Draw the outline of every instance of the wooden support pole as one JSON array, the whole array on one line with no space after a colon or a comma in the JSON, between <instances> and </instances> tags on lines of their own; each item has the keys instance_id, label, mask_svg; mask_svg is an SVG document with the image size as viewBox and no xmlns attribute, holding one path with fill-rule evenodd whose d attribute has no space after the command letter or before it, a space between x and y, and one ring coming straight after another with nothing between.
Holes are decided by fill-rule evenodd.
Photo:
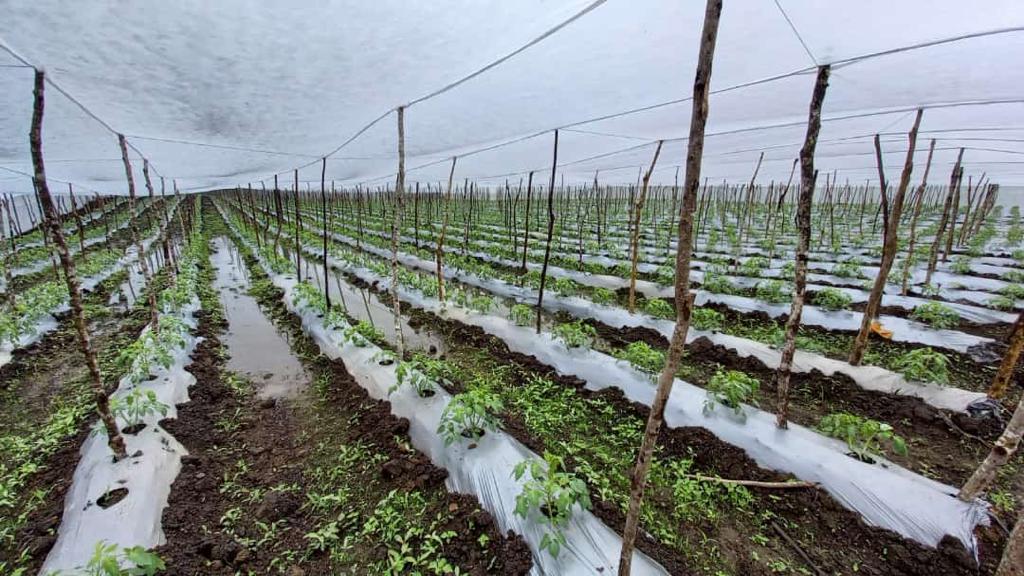
<instances>
[{"instance_id":1,"label":"wooden support pole","mask_svg":"<svg viewBox=\"0 0 1024 576\"><path fill-rule=\"evenodd\" d=\"M391 240L391 292L394 328L396 336L396 349L398 361L401 362L404 358L405 345L401 324L401 308L398 289L398 256L399 238L401 230L402 204L402 199L405 189L405 139L404 118L405 106L400 106L397 110L398 148L398 170L395 187L395 201Z\"/></svg>"},{"instance_id":2,"label":"wooden support pole","mask_svg":"<svg viewBox=\"0 0 1024 576\"><path fill-rule=\"evenodd\" d=\"M707 0L693 90L692 107L684 183L684 193L678 231L676 262L675 295L677 317L664 367L659 376L657 388L646 425L635 467L631 479L631 491L625 520L618 572L619 576L629 576L646 482L657 438L663 422L665 409L683 353L693 305L694 295L689 288L693 235L693 221L699 184L704 145L704 134L709 111L709 92L713 59L722 7L722 0Z\"/></svg>"},{"instance_id":3,"label":"wooden support pole","mask_svg":"<svg viewBox=\"0 0 1024 576\"><path fill-rule=\"evenodd\" d=\"M44 72L36 69L34 87L34 102L30 138L30 145L34 171L34 184L43 208L42 216L56 246L63 269L79 344L87 365L90 377L90 384L97 410L108 438L108 445L113 453L115 462L127 456L125 444L110 409L109 397L105 389L96 354L91 342L83 307L81 289L77 276L74 262L70 255L48 187L42 151L42 127L44 108Z\"/></svg>"},{"instance_id":4,"label":"wooden support pole","mask_svg":"<svg viewBox=\"0 0 1024 576\"><path fill-rule=\"evenodd\" d=\"M553 206L553 196L557 164L558 146L558 132L557 128L554 132L553 159L548 194L547 204L548 210L548 222L545 252L542 269L535 316L536 316L536 333L540 335L542 320L542 304L546 280L546 276L550 255L552 238L555 219L555 214Z\"/></svg>"},{"instance_id":5,"label":"wooden support pole","mask_svg":"<svg viewBox=\"0 0 1024 576\"><path fill-rule=\"evenodd\" d=\"M906 296L908 292L910 273L913 266L913 258L915 249L917 222L921 211L930 168L936 141L932 139L929 146L929 151L922 180L917 192L916 198L913 199L913 213L911 218L908 247L902 273L901 286L901 295Z\"/></svg>"},{"instance_id":6,"label":"wooden support pole","mask_svg":"<svg viewBox=\"0 0 1024 576\"><path fill-rule=\"evenodd\" d=\"M883 253L873 287L863 313L860 329L852 345L848 362L853 365L860 365L870 335L872 323L878 314L884 290L898 247L898 233L902 210L913 167L913 155L915 151L917 135L923 113L923 109L918 109L914 123L908 136L908 149L899 185L893 199L891 208L888 204L879 135L874 138L882 195L882 203L884 215Z\"/></svg>"},{"instance_id":7,"label":"wooden support pole","mask_svg":"<svg viewBox=\"0 0 1024 576\"><path fill-rule=\"evenodd\" d=\"M804 144L800 151L801 183L797 210L796 225L798 234L795 259L794 276L794 291L790 314L785 327L785 337L779 365L774 377L778 399L777 426L784 429L788 427L788 409L791 368L796 348L796 337L800 324L805 298L809 247L811 232L811 210L816 183L817 173L814 164L814 157L821 124L821 111L830 76L830 65L819 66L810 106L808 124Z\"/></svg>"},{"instance_id":8,"label":"wooden support pole","mask_svg":"<svg viewBox=\"0 0 1024 576\"><path fill-rule=\"evenodd\" d=\"M331 307L331 303L329 291L329 284L328 280L329 276L328 267L328 237L329 231L327 202L325 184L326 162L326 157L322 158L321 183L322 223L323 276L324 274L324 294L326 310L330 313Z\"/></svg>"},{"instance_id":9,"label":"wooden support pole","mask_svg":"<svg viewBox=\"0 0 1024 576\"><path fill-rule=\"evenodd\" d=\"M436 276L438 287L439 298L443 306L446 301L446 292L443 271L444 251L444 242L448 226L450 211L450 206L454 173L457 160L457 157L453 157L446 191L443 203L443 216L442 225L439 234L436 249Z\"/></svg>"},{"instance_id":10,"label":"wooden support pole","mask_svg":"<svg viewBox=\"0 0 1024 576\"><path fill-rule=\"evenodd\" d=\"M129 196L129 226L134 243L136 247L139 264L146 282L147 299L149 304L151 329L155 334L159 332L159 319L156 301L156 291L148 263L145 258L145 251L138 231L136 209L136 198L133 173L128 155L126 141L123 134L118 134L118 139L127 180Z\"/></svg>"},{"instance_id":11,"label":"wooden support pole","mask_svg":"<svg viewBox=\"0 0 1024 576\"><path fill-rule=\"evenodd\" d=\"M628 310L631 314L635 312L635 298L638 261L640 229L642 214L650 180L660 154L663 144L663 140L659 140L651 163L649 168L643 177L640 191L633 209L633 221L630 248L631 265L630 270L630 279L628 299Z\"/></svg>"}]
</instances>

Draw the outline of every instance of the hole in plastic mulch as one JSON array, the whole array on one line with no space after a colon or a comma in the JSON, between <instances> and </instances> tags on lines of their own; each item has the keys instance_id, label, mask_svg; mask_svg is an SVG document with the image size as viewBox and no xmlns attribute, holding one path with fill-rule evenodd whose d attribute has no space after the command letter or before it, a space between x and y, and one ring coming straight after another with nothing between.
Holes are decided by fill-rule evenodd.
<instances>
[{"instance_id":1,"label":"hole in plastic mulch","mask_svg":"<svg viewBox=\"0 0 1024 576\"><path fill-rule=\"evenodd\" d=\"M97 499L97 505L104 509L107 509L123 500L127 496L129 492L127 488L116 488L118 489L111 490L105 493Z\"/></svg>"},{"instance_id":2,"label":"hole in plastic mulch","mask_svg":"<svg viewBox=\"0 0 1024 576\"><path fill-rule=\"evenodd\" d=\"M123 434L133 435L133 436L137 434L147 427L145 422L140 422L124 428L122 430Z\"/></svg>"}]
</instances>

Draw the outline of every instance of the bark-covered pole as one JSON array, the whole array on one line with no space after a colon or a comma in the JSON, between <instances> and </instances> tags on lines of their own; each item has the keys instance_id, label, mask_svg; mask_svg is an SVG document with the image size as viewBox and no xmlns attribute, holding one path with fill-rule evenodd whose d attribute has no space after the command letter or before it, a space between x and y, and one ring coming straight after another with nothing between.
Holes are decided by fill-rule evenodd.
<instances>
[{"instance_id":1,"label":"bark-covered pole","mask_svg":"<svg viewBox=\"0 0 1024 576\"><path fill-rule=\"evenodd\" d=\"M1003 552L1002 558L994 576L1024 576L1024 510L1022 510L1013 529L1010 534Z\"/></svg>"},{"instance_id":2,"label":"bark-covered pole","mask_svg":"<svg viewBox=\"0 0 1024 576\"><path fill-rule=\"evenodd\" d=\"M675 296L677 319L663 369L659 376L657 390L653 400L632 478L630 496L623 534L623 541L619 565L619 576L629 576L631 564L639 522L641 503L656 441L663 421L665 409L683 353L693 305L694 294L689 289L693 236L693 216L695 211L704 145L704 135L709 109L708 99L713 59L723 0L707 0L699 54L693 88L692 108L684 182L684 191L679 222L676 261Z\"/></svg>"},{"instance_id":3,"label":"bark-covered pole","mask_svg":"<svg viewBox=\"0 0 1024 576\"><path fill-rule=\"evenodd\" d=\"M556 129L554 133L553 160L549 185L547 202L548 212L548 223L545 250L545 254L543 262L535 314L536 318L536 333L540 334L541 330L542 308L542 304L546 279L546 274L549 261L555 216L553 205L553 193L555 182L555 174L557 166L558 142L558 130Z\"/></svg>"},{"instance_id":4,"label":"bark-covered pole","mask_svg":"<svg viewBox=\"0 0 1024 576\"><path fill-rule=\"evenodd\" d=\"M799 328L805 299L808 262L808 254L811 232L811 208L816 182L817 173L814 164L814 156L821 123L821 111L830 76L830 65L824 65L819 67L810 105L807 130L804 143L800 152L801 184L797 208L796 225L798 234L794 270L794 291L790 314L786 324L785 337L780 363L775 375L775 380L778 400L777 427L788 428L788 408L791 368L796 348L796 335Z\"/></svg>"},{"instance_id":5,"label":"bark-covered pole","mask_svg":"<svg viewBox=\"0 0 1024 576\"><path fill-rule=\"evenodd\" d=\"M68 186L69 196L72 209L72 213L75 220L76 224L80 247L80 252L85 263L87 256L86 252L84 228L80 212L79 212L73 190L73 185L69 181Z\"/></svg>"},{"instance_id":6,"label":"bark-covered pole","mask_svg":"<svg viewBox=\"0 0 1024 576\"><path fill-rule=\"evenodd\" d=\"M927 182L936 141L932 139L929 146L929 151L921 183L918 189L914 203L910 226L909 240L906 258L905 259L902 273L901 294L907 296L911 268L913 267L913 259L916 241L916 234L917 222L922 208Z\"/></svg>"},{"instance_id":7,"label":"bark-covered pole","mask_svg":"<svg viewBox=\"0 0 1024 576\"><path fill-rule=\"evenodd\" d=\"M401 327L401 308L398 289L398 247L401 228L402 206L402 199L405 189L405 139L404 118L405 106L398 106L397 111L398 145L398 172L396 177L395 194L395 203L391 235L391 293L396 339L396 349L398 361L403 361L405 350L404 337Z\"/></svg>"},{"instance_id":8,"label":"bark-covered pole","mask_svg":"<svg viewBox=\"0 0 1024 576\"><path fill-rule=\"evenodd\" d=\"M527 271L527 259L530 231L530 208L532 193L532 183L534 171L530 170L528 177L525 220L524 228L523 249L520 271L524 278Z\"/></svg>"},{"instance_id":9,"label":"bark-covered pole","mask_svg":"<svg viewBox=\"0 0 1024 576\"><path fill-rule=\"evenodd\" d=\"M299 196L298 169L294 169L294 177L293 188L295 208L295 258L297 274L296 280L302 282L301 265L301 216Z\"/></svg>"},{"instance_id":10,"label":"bark-covered pole","mask_svg":"<svg viewBox=\"0 0 1024 576\"><path fill-rule=\"evenodd\" d=\"M6 229L0 221L0 240L3 240L4 234L7 234L10 243L3 242L4 246L0 247L4 254L4 260L3 264L5 288L4 292L6 304L14 311L16 304L16 298L15 291L10 288L13 280L11 271L12 263L11 259L14 255L15 251L15 238L16 232L15 225L11 218L11 213L8 200L2 200L3 206L7 215L7 222Z\"/></svg>"},{"instance_id":11,"label":"bark-covered pole","mask_svg":"<svg viewBox=\"0 0 1024 576\"><path fill-rule=\"evenodd\" d=\"M278 182L278 175L274 174L274 188L273 192L275 209L277 226L274 238L273 253L275 258L277 257L280 238L282 231L282 219L283 203Z\"/></svg>"},{"instance_id":12,"label":"bark-covered pole","mask_svg":"<svg viewBox=\"0 0 1024 576\"><path fill-rule=\"evenodd\" d=\"M893 264L898 246L898 234L904 200L911 176L917 135L923 111L918 109L914 123L908 136L908 149L899 185L890 206L885 206L885 227L883 241L883 251L878 273L863 313L860 329L852 346L848 362L854 366L861 363L871 330L872 321L877 317L888 276ZM875 145L883 203L886 199L885 182L879 136L875 135Z\"/></svg>"},{"instance_id":13,"label":"bark-covered pole","mask_svg":"<svg viewBox=\"0 0 1024 576\"><path fill-rule=\"evenodd\" d=\"M446 301L446 293L443 273L444 247L444 242L448 224L454 172L457 160L457 157L453 157L446 191L443 202L443 214L442 225L439 234L436 249L436 275L439 298L443 306Z\"/></svg>"},{"instance_id":14,"label":"bark-covered pole","mask_svg":"<svg viewBox=\"0 0 1024 576\"><path fill-rule=\"evenodd\" d=\"M959 213L960 197L960 190L962 182L963 172L963 168L961 167L958 174L956 187L952 189L953 196L949 214L948 227L948 234L945 240L945 246L942 257L943 262L947 261L953 247L953 241L956 230L956 226Z\"/></svg>"},{"instance_id":15,"label":"bark-covered pole","mask_svg":"<svg viewBox=\"0 0 1024 576\"><path fill-rule=\"evenodd\" d=\"M987 456L960 490L958 496L961 500L970 501L978 497L990 487L1000 468L1010 460L1019 447L1024 430L1024 398L1021 399L1003 433L997 440Z\"/></svg>"},{"instance_id":16,"label":"bark-covered pole","mask_svg":"<svg viewBox=\"0 0 1024 576\"><path fill-rule=\"evenodd\" d=\"M95 351L92 346L83 309L81 290L77 276L74 262L70 255L47 183L42 152L42 127L44 107L44 72L36 69L35 74L33 115L30 136L30 145L34 171L34 182L43 210L43 217L55 244L64 272L64 276L69 294L72 313L80 347L86 361L90 376L90 383L99 416L104 426L108 439L108 444L114 455L115 462L127 456L125 444L110 409L109 398L104 386Z\"/></svg>"},{"instance_id":17,"label":"bark-covered pole","mask_svg":"<svg viewBox=\"0 0 1024 576\"><path fill-rule=\"evenodd\" d=\"M663 140L659 140L650 166L643 177L641 188L636 200L633 217L631 241L631 258L630 279L628 301L628 312L635 313L635 300L638 259L641 218L647 193L649 182L663 146Z\"/></svg>"},{"instance_id":18,"label":"bark-covered pole","mask_svg":"<svg viewBox=\"0 0 1024 576\"><path fill-rule=\"evenodd\" d=\"M118 134L118 138L127 179L129 196L129 214L130 218L129 227L137 252L139 264L146 282L150 316L151 329L155 334L159 332L159 320L156 299L156 292L142 243L137 226L134 178L127 150L124 134Z\"/></svg>"},{"instance_id":19,"label":"bark-covered pole","mask_svg":"<svg viewBox=\"0 0 1024 576\"><path fill-rule=\"evenodd\" d=\"M163 218L162 248L165 260L171 264L168 269L171 276L172 280L176 280L177 268L177 263L174 258L173 253L169 244L169 236L171 232L170 219L170 214L167 203L165 185L165 180L162 175L160 178L161 186L161 198ZM188 238L188 231L182 230L183 237Z\"/></svg>"},{"instance_id":20,"label":"bark-covered pole","mask_svg":"<svg viewBox=\"0 0 1024 576\"><path fill-rule=\"evenodd\" d=\"M925 287L929 286L937 264L938 254L948 221L951 210L955 212L955 206L953 208L954 192L959 186L960 181L962 178L962 169L961 164L964 151L964 148L960 148L956 162L950 176L950 183L943 207L943 211L939 221L938 227L930 251L928 265L924 282Z\"/></svg>"},{"instance_id":21,"label":"bark-covered pole","mask_svg":"<svg viewBox=\"0 0 1024 576\"><path fill-rule=\"evenodd\" d=\"M1015 370L1024 345L1024 313L1023 311L1014 324L1008 343L1008 349L993 380L987 392L988 397L1001 400L1005 395L1010 381Z\"/></svg>"},{"instance_id":22,"label":"bark-covered pole","mask_svg":"<svg viewBox=\"0 0 1024 576\"><path fill-rule=\"evenodd\" d=\"M324 293L326 309L331 311L331 304L329 291L328 252L328 235L329 231L327 202L325 185L326 157L322 158L321 184L322 224L323 271L324 277Z\"/></svg>"}]
</instances>

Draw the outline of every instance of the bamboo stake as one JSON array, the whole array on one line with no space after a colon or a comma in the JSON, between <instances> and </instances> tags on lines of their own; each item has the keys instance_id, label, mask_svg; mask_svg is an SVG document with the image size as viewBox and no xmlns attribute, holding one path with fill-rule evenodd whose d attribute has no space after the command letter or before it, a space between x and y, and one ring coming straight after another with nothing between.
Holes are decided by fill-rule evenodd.
<instances>
[{"instance_id":1,"label":"bamboo stake","mask_svg":"<svg viewBox=\"0 0 1024 576\"><path fill-rule=\"evenodd\" d=\"M962 500L972 501L988 489L994 480L999 469L1009 461L1017 450L1024 434L1024 398L1022 398L1015 409L1014 413L1002 434L992 447L988 455L964 485L957 496ZM1016 365L1024 342L1024 312L1015 323L1011 345L989 390L989 398L1001 398L1005 393L1006 382Z\"/></svg>"},{"instance_id":2,"label":"bamboo stake","mask_svg":"<svg viewBox=\"0 0 1024 576\"><path fill-rule=\"evenodd\" d=\"M685 477L703 481L752 487L771 489L794 489L817 488L818 484L806 481L797 481L775 482L746 480L728 479L707 476L696 474L684 474Z\"/></svg>"}]
</instances>

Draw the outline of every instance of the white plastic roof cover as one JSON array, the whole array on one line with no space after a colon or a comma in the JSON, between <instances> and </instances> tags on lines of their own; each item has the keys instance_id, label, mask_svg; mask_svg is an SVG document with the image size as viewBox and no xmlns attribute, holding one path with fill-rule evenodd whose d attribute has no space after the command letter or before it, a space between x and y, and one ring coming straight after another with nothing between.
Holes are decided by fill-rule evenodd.
<instances>
[{"instance_id":1,"label":"white plastic roof cover","mask_svg":"<svg viewBox=\"0 0 1024 576\"><path fill-rule=\"evenodd\" d=\"M441 2L326 0L314 2L220 0L216 2L3 0L0 28L0 192L30 192L28 136L33 72L24 63L42 67L64 94L49 86L44 134L48 176L100 192L124 193L124 176L114 130L127 134L138 172L140 153L149 159L156 174L175 179L184 191L271 181L275 172L291 183L291 169L301 166L300 180L319 186L321 156L328 155L327 178L340 184L391 184L396 166L396 106L412 103L406 112L408 182L445 180L451 155L461 155L455 176L491 184L550 169L552 128L562 127L559 159L566 182L590 181L599 169L603 183L631 183L653 152L653 141L669 138L655 180L668 183L684 158L693 75L705 2L600 0L448 0ZM761 150L766 154L759 179L786 179L802 140L816 64L834 63L818 153L818 167L857 184L877 179L870 137L881 132L890 179L897 177L915 107L926 107L920 137L937 139L932 182L944 181L959 147L964 147L968 173L985 173L1002 185L1024 184L1024 67L1024 5L1015 0L991 0L982 7L960 0L866 0L842 3L807 0L725 0L715 60L703 176L713 180L748 180ZM921 144L916 163L923 165L928 145Z\"/></svg>"}]
</instances>

